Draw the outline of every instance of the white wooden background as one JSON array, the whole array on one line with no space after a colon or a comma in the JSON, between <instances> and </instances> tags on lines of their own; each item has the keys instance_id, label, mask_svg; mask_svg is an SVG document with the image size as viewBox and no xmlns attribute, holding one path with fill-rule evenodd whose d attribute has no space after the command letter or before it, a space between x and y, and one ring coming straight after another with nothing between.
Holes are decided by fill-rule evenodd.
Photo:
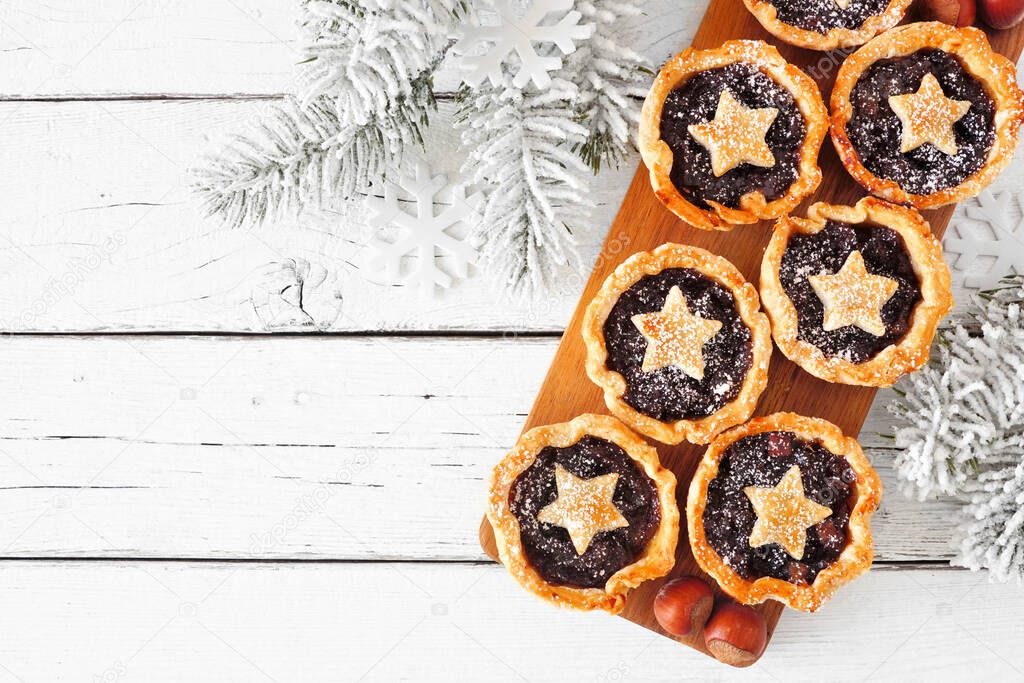
<instances>
[{"instance_id":1,"label":"white wooden background","mask_svg":"<svg viewBox=\"0 0 1024 683\"><path fill-rule=\"evenodd\" d=\"M950 502L919 504L897 495L882 392L861 437L890 489L876 521L877 567L816 615L786 614L764 660L742 675L619 619L554 610L526 595L481 554L476 537L488 470L515 438L578 294L580 278L566 278L564 295L513 306L473 279L429 303L405 287L368 284L358 269L366 234L360 205L340 206L253 231L229 231L200 216L185 190L186 171L213 133L231 130L289 88L296 55L293 3L276 0L8 0L0 4L0 348L0 614L0 680L232 680L592 680L940 678L1021 678L1024 662L1018 639L1024 592L947 566ZM646 16L628 31L656 64L688 43L703 10L703 0L650 0ZM595 181L597 208L578 233L586 255L594 256L636 164L635 157ZM450 101L444 100L428 143L435 169L454 172L461 160L451 154ZM1020 160L1002 184L1019 189Z\"/></svg>"}]
</instances>

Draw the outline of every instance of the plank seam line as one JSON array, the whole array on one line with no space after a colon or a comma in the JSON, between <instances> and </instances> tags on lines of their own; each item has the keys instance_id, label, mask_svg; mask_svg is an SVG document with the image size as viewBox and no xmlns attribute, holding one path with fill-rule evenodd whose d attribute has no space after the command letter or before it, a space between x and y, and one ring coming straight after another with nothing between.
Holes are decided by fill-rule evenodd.
<instances>
[{"instance_id":1,"label":"plank seam line","mask_svg":"<svg viewBox=\"0 0 1024 683\"><path fill-rule=\"evenodd\" d=\"M1 331L0 337L47 338L77 338L164 337L171 338L184 337L207 338L259 338L263 339L278 338L405 338L428 339L506 339L512 341L519 339L557 339L563 336L562 330L456 330L448 331L426 330L349 330L327 331L315 330L307 331L274 331L268 332L246 331L221 331L157 330L123 331L111 330L104 331Z\"/></svg>"},{"instance_id":2,"label":"plank seam line","mask_svg":"<svg viewBox=\"0 0 1024 683\"><path fill-rule=\"evenodd\" d=\"M43 556L0 556L0 564L53 562L76 563L182 563L205 564L250 564L254 565L269 564L345 564L358 565L389 564L465 566L499 567L498 563L489 560L429 559L369 559L311 558L237 558L193 557L143 557L121 556ZM875 562L871 570L887 571L912 569L916 567L927 569L946 569L952 571L968 571L964 568L951 566L948 560L937 559L933 560L896 560Z\"/></svg>"},{"instance_id":3,"label":"plank seam line","mask_svg":"<svg viewBox=\"0 0 1024 683\"><path fill-rule=\"evenodd\" d=\"M34 95L0 94L0 102L19 103L64 103L87 102L116 102L207 101L281 101L287 96L283 93L270 93L266 94L252 93L123 93L97 94L81 93L65 95L54 94L50 95Z\"/></svg>"},{"instance_id":4,"label":"plank seam line","mask_svg":"<svg viewBox=\"0 0 1024 683\"><path fill-rule=\"evenodd\" d=\"M78 102L158 101L279 101L289 97L291 93L280 92L276 93L248 93L244 92L226 93L215 93L123 92L110 92L106 93L32 94L0 94L0 102L34 102L53 103ZM454 102L457 97L457 92L446 91L434 93L435 99L439 102Z\"/></svg>"}]
</instances>

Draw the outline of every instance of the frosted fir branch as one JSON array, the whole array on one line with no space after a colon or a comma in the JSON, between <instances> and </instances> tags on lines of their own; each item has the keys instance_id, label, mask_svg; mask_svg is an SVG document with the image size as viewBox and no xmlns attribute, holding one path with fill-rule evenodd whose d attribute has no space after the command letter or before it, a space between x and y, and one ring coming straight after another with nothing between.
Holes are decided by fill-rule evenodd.
<instances>
[{"instance_id":1,"label":"frosted fir branch","mask_svg":"<svg viewBox=\"0 0 1024 683\"><path fill-rule=\"evenodd\" d=\"M332 200L348 198L363 190L374 180L399 167L404 150L423 144L422 132L428 123L423 108L435 106L428 76L422 76L410 100L397 100L393 109L362 124L342 128L336 116L336 108L324 97L302 106L293 97L271 106L242 132L227 136L190 171L192 187L206 214L220 217L230 227L255 226L298 212L303 206L320 207Z\"/></svg>"},{"instance_id":2,"label":"frosted fir branch","mask_svg":"<svg viewBox=\"0 0 1024 683\"><path fill-rule=\"evenodd\" d=\"M922 499L935 494L953 495L958 492L977 465L977 457L971 444L979 440L975 421L969 418L965 420L961 414L961 402L969 392L984 391L984 384L956 386L948 362L948 352L942 351L943 359L934 366L928 366L901 382L899 388L903 393L902 397L887 407L902 425L895 432L895 444L899 449L894 462L904 492Z\"/></svg>"},{"instance_id":3,"label":"frosted fir branch","mask_svg":"<svg viewBox=\"0 0 1024 683\"><path fill-rule=\"evenodd\" d=\"M341 170L333 192L337 198L346 199L363 190L374 180L386 176L400 167L404 155L409 149L424 146L423 132L429 124L429 112L437 110L432 85L432 71L428 70L413 80L409 96L399 98L381 114L372 116L366 123L346 125L327 141L328 149Z\"/></svg>"},{"instance_id":4,"label":"frosted fir branch","mask_svg":"<svg viewBox=\"0 0 1024 683\"><path fill-rule=\"evenodd\" d=\"M329 198L345 199L366 188L370 181L398 168L405 150L423 143L423 131L436 107L431 80L444 54L448 24L464 6L460 0L304 0L301 26L309 42L302 70L300 95L270 107L242 133L232 136L220 149L207 154L192 172L193 186L208 213L221 216L230 226L257 225L308 204L323 205Z\"/></svg>"},{"instance_id":5,"label":"frosted fir branch","mask_svg":"<svg viewBox=\"0 0 1024 683\"><path fill-rule=\"evenodd\" d=\"M578 0L575 7L583 16L583 21L595 27L592 37L581 44L575 52L567 57L561 75L575 84L578 92L575 107L582 123L587 129L587 138L574 148L596 175L603 164L615 164L628 153L631 141L638 124L642 101L647 91L647 82L652 72L650 63L644 56L620 43L624 22L640 14L639 0Z\"/></svg>"},{"instance_id":6,"label":"frosted fir branch","mask_svg":"<svg viewBox=\"0 0 1024 683\"><path fill-rule=\"evenodd\" d=\"M304 50L305 57L300 72L300 102L325 102L334 107L339 126L338 134L327 142L345 172L337 189L339 198L349 198L371 180L399 167L405 150L423 144L423 133L436 106L431 79L447 49L447 33L453 21L466 8L461 0L305 0L301 25L306 27L310 41Z\"/></svg>"},{"instance_id":7,"label":"frosted fir branch","mask_svg":"<svg viewBox=\"0 0 1024 683\"><path fill-rule=\"evenodd\" d=\"M395 109L399 102L413 100L415 81L436 68L451 13L438 18L425 0L338 2L312 0L305 3L303 25L311 29L310 42L304 48L300 72L299 100L305 104L322 97L328 98L336 106L338 119L343 128L364 125L382 112Z\"/></svg>"},{"instance_id":8,"label":"frosted fir branch","mask_svg":"<svg viewBox=\"0 0 1024 683\"><path fill-rule=\"evenodd\" d=\"M351 13L362 18L367 12L388 11L407 0L301 0L301 15L297 23L308 39L315 40L325 35L338 32L339 28L349 22L345 14ZM472 6L469 0L418 0L440 22L446 23L474 16Z\"/></svg>"},{"instance_id":9,"label":"frosted fir branch","mask_svg":"<svg viewBox=\"0 0 1024 683\"><path fill-rule=\"evenodd\" d=\"M341 180L343 170L336 161L336 156L327 149L328 142L337 135L338 124L333 108L322 102L314 102L303 108L291 97L282 103L269 106L263 115L241 132L227 136L215 151L207 153L190 172L192 189L207 214L220 216L228 226L258 225L287 211L297 210L304 201L320 202Z\"/></svg>"},{"instance_id":10,"label":"frosted fir branch","mask_svg":"<svg viewBox=\"0 0 1024 683\"><path fill-rule=\"evenodd\" d=\"M943 336L940 357L925 369L901 382L900 398L888 407L901 421L896 430L896 444L904 449L896 458L897 473L909 492L922 497L939 493L956 495L963 504L959 511L955 537L958 553L952 564L986 572L997 581L1024 580L1024 311L1024 276L1012 276L979 297L972 317L980 335L961 325Z\"/></svg>"},{"instance_id":11,"label":"frosted fir branch","mask_svg":"<svg viewBox=\"0 0 1024 683\"><path fill-rule=\"evenodd\" d=\"M951 564L975 570L986 570L996 581L1024 580L1024 445L1019 444L1012 457L1016 464L984 472L969 487L966 504L961 511L962 520L957 529L956 544L959 552Z\"/></svg>"},{"instance_id":12,"label":"frosted fir branch","mask_svg":"<svg viewBox=\"0 0 1024 683\"><path fill-rule=\"evenodd\" d=\"M516 295L541 291L551 284L562 266L578 267L579 261L570 225L590 208L585 197L587 169L572 149L586 139L587 131L575 118L571 105L576 90L571 83L556 79L545 92L523 92L513 87L510 78L497 87L486 84L475 90L461 89L456 124L461 131L462 146L470 152L462 170L472 182L486 188L486 198L473 237L480 246L482 263L502 286Z\"/></svg>"},{"instance_id":13,"label":"frosted fir branch","mask_svg":"<svg viewBox=\"0 0 1024 683\"><path fill-rule=\"evenodd\" d=\"M900 450L894 465L906 492L922 499L934 495L957 495L986 468L1004 465L1007 450L1020 438L1024 423L1024 324L1020 306L1024 298L1024 279L1016 277L1005 280L1003 287L988 293L988 300L979 299L973 319L982 334L976 335L962 325L940 336L940 356L920 371L902 380L897 387L899 398L887 407L897 419L895 441Z\"/></svg>"}]
</instances>

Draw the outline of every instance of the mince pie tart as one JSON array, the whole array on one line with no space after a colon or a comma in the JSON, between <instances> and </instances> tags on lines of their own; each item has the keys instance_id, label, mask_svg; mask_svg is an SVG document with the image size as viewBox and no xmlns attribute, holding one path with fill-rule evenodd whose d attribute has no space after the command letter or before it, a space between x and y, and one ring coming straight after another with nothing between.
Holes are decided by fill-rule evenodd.
<instances>
[{"instance_id":1,"label":"mince pie tart","mask_svg":"<svg viewBox=\"0 0 1024 683\"><path fill-rule=\"evenodd\" d=\"M628 590L648 580L666 575L673 567L679 528L679 512L675 500L675 476L661 466L656 451L613 417L585 414L569 422L533 428L521 436L513 450L494 468L487 515L493 529L501 561L521 585L537 595L558 605L580 609L602 609L614 614L622 610Z\"/></svg>"},{"instance_id":2,"label":"mince pie tart","mask_svg":"<svg viewBox=\"0 0 1024 683\"><path fill-rule=\"evenodd\" d=\"M763 258L759 293L771 323L773 337L781 352L808 372L829 382L884 387L925 364L940 320L951 310L950 274L939 243L922 216L914 210L868 196L852 207L815 203L808 210L808 218L787 217L779 220Z\"/></svg>"},{"instance_id":3,"label":"mince pie tart","mask_svg":"<svg viewBox=\"0 0 1024 683\"><path fill-rule=\"evenodd\" d=\"M767 317L760 311L757 291L730 262L701 248L669 243L648 252L637 253L620 265L605 281L585 313L582 331L587 350L586 370L591 380L601 387L609 410L637 431L665 443L707 443L716 433L749 419L766 382L771 349L770 328Z\"/></svg>"},{"instance_id":4,"label":"mince pie tart","mask_svg":"<svg viewBox=\"0 0 1024 683\"><path fill-rule=\"evenodd\" d=\"M728 230L734 225L783 216L819 185L822 176L816 160L828 126L828 115L815 82L795 66L788 64L774 47L760 41L738 40L724 43L720 48L707 50L686 49L662 67L643 106L638 143L655 193L673 213L699 229Z\"/></svg>"},{"instance_id":5,"label":"mince pie tart","mask_svg":"<svg viewBox=\"0 0 1024 683\"><path fill-rule=\"evenodd\" d=\"M814 50L831 50L862 45L873 37L890 29L900 22L913 0L744 0L745 5L766 30L787 43Z\"/></svg>"},{"instance_id":6,"label":"mince pie tart","mask_svg":"<svg viewBox=\"0 0 1024 683\"><path fill-rule=\"evenodd\" d=\"M1011 159L1024 116L1024 94L1016 82L1016 69L1010 61L992 50L983 32L971 27L957 29L938 22L905 24L873 39L843 61L831 97L832 116L831 135L841 160L854 179L869 191L888 200L921 208L938 207L974 196L993 181Z\"/></svg>"},{"instance_id":7,"label":"mince pie tart","mask_svg":"<svg viewBox=\"0 0 1024 683\"><path fill-rule=\"evenodd\" d=\"M815 611L839 587L870 568L873 553L869 522L880 501L882 484L856 441L825 420L778 412L723 433L710 444L691 482L687 502L688 531L693 554L700 567L716 580L725 592L747 605L774 599L800 610Z\"/></svg>"}]
</instances>

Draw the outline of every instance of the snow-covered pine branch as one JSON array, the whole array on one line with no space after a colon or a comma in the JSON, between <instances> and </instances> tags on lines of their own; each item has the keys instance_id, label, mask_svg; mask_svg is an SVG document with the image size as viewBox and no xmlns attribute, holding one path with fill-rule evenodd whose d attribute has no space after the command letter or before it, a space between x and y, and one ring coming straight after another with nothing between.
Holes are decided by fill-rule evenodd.
<instances>
[{"instance_id":1,"label":"snow-covered pine branch","mask_svg":"<svg viewBox=\"0 0 1024 683\"><path fill-rule=\"evenodd\" d=\"M579 91L574 105L588 130L587 138L577 149L585 162L596 174L604 163L614 163L628 152L630 140L638 124L641 106L651 72L648 60L637 52L620 43L624 23L641 12L638 0L578 0L574 8L583 15L583 22L595 26L592 37L581 44L575 52L567 57L562 71L563 77L575 83Z\"/></svg>"},{"instance_id":2,"label":"snow-covered pine branch","mask_svg":"<svg viewBox=\"0 0 1024 683\"><path fill-rule=\"evenodd\" d=\"M319 205L329 198L347 198L366 186L369 181L397 167L405 150L422 142L422 133L435 106L431 78L442 58L450 23L462 7L462 0L304 0L301 25L308 44L300 76L301 88L298 97L271 107L241 135L235 135L192 171L194 188L207 210L234 226L256 224L306 204Z\"/></svg>"},{"instance_id":3,"label":"snow-covered pine branch","mask_svg":"<svg viewBox=\"0 0 1024 683\"><path fill-rule=\"evenodd\" d=\"M974 482L968 484L967 503L960 512L961 521L957 528L956 543L958 552L952 564L975 570L987 570L993 579L1004 582L1011 579L1024 580L1024 449L1018 440L1016 447L1003 455L1009 456L1004 467L983 471Z\"/></svg>"},{"instance_id":4,"label":"snow-covered pine branch","mask_svg":"<svg viewBox=\"0 0 1024 683\"><path fill-rule=\"evenodd\" d=\"M514 292L540 291L551 282L561 265L579 265L575 244L569 225L590 208L586 200L588 170L572 149L584 141L589 133L572 115L575 86L557 78L545 92L524 92L512 86L510 78L496 88L485 82L477 90L462 89L456 124L461 130L462 145L469 153L463 169L468 181L484 185L487 195L474 236L480 245L483 264L502 286Z\"/></svg>"},{"instance_id":5,"label":"snow-covered pine branch","mask_svg":"<svg viewBox=\"0 0 1024 683\"><path fill-rule=\"evenodd\" d=\"M1024 276L1006 278L999 288L982 293L971 327L980 327L980 335L972 334L968 327L959 326L941 339L942 351L936 362L900 383L901 397L889 407L900 420L896 433L896 444L903 449L896 459L896 468L908 491L922 498L935 494L956 495L963 502L955 534L959 551L954 564L976 570L986 569L995 580L1024 579L1024 311Z\"/></svg>"},{"instance_id":6,"label":"snow-covered pine branch","mask_svg":"<svg viewBox=\"0 0 1024 683\"><path fill-rule=\"evenodd\" d=\"M1021 313L1024 290L1020 276L1006 280L1002 288L986 293L987 300L977 306L974 322L982 331L979 337L962 325L940 337L940 354L938 360L905 379L896 387L901 397L889 405L889 410L897 417L896 444L901 450L896 459L897 472L909 492L923 498L936 494L955 495L984 468L1002 462L1002 449L996 446L1024 434L1024 317Z\"/></svg>"},{"instance_id":7,"label":"snow-covered pine branch","mask_svg":"<svg viewBox=\"0 0 1024 683\"><path fill-rule=\"evenodd\" d=\"M436 69L451 17L450 7L443 16L436 16L433 8L435 4L426 0L306 0L302 24L310 30L310 42L303 50L304 58L301 63L299 97L304 104L325 96L334 104L342 129L349 129L366 124L375 118L404 106L421 107L424 118L434 101L419 96L416 83ZM406 117L416 123L420 117Z\"/></svg>"},{"instance_id":8,"label":"snow-covered pine branch","mask_svg":"<svg viewBox=\"0 0 1024 683\"><path fill-rule=\"evenodd\" d=\"M288 97L283 103L272 105L243 132L232 134L222 141L216 152L207 154L191 172L192 187L206 213L220 217L229 226L257 225L282 212L297 210L304 201L320 202L339 182L343 171L335 154L328 150L328 142L337 135L338 125L334 109L319 100L304 107Z\"/></svg>"}]
</instances>

